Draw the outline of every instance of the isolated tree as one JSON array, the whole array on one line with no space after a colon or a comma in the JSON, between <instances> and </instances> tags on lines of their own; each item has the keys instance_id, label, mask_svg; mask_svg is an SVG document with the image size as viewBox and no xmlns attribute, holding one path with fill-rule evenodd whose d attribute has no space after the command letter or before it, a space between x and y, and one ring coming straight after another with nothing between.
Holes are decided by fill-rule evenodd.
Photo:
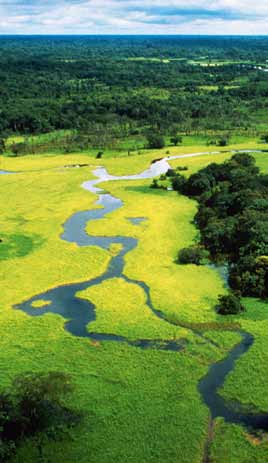
<instances>
[{"instance_id":1,"label":"isolated tree","mask_svg":"<svg viewBox=\"0 0 268 463\"><path fill-rule=\"evenodd\" d=\"M19 143L13 143L11 146L11 150L14 155L19 156L25 154L26 152L27 145L25 143L21 142Z\"/></svg>"},{"instance_id":2,"label":"isolated tree","mask_svg":"<svg viewBox=\"0 0 268 463\"><path fill-rule=\"evenodd\" d=\"M5 141L3 138L0 138L0 154L3 154L5 151L6 150Z\"/></svg>"},{"instance_id":3,"label":"isolated tree","mask_svg":"<svg viewBox=\"0 0 268 463\"><path fill-rule=\"evenodd\" d=\"M148 143L148 147L151 149L160 149L164 148L165 144L164 138L162 134L156 131L152 130L151 130L146 133L146 138Z\"/></svg>"},{"instance_id":4,"label":"isolated tree","mask_svg":"<svg viewBox=\"0 0 268 463\"><path fill-rule=\"evenodd\" d=\"M268 143L268 133L264 134L261 136L261 141L265 143Z\"/></svg>"},{"instance_id":5,"label":"isolated tree","mask_svg":"<svg viewBox=\"0 0 268 463\"><path fill-rule=\"evenodd\" d=\"M241 302L239 297L232 293L228 295L220 295L218 299L217 312L222 315L233 315L238 314L244 311L245 309Z\"/></svg>"},{"instance_id":6,"label":"isolated tree","mask_svg":"<svg viewBox=\"0 0 268 463\"><path fill-rule=\"evenodd\" d=\"M50 439L57 440L64 437L69 428L75 424L81 416L78 413L66 407L63 402L62 398L73 390L69 375L59 372L37 373L25 373L15 378L10 392L0 394L0 453L1 461L8 461L25 438L29 437L33 438L36 443L39 457L43 458L43 449L44 443Z\"/></svg>"},{"instance_id":7,"label":"isolated tree","mask_svg":"<svg viewBox=\"0 0 268 463\"><path fill-rule=\"evenodd\" d=\"M175 135L171 137L171 143L175 144L173 145L176 146L181 143L182 143L182 137L178 135Z\"/></svg>"},{"instance_id":8,"label":"isolated tree","mask_svg":"<svg viewBox=\"0 0 268 463\"><path fill-rule=\"evenodd\" d=\"M205 248L199 245L194 245L189 247L181 249L178 254L178 262L181 264L192 264L199 265L201 264L203 260L208 258L209 254L205 249Z\"/></svg>"},{"instance_id":9,"label":"isolated tree","mask_svg":"<svg viewBox=\"0 0 268 463\"><path fill-rule=\"evenodd\" d=\"M153 179L152 184L149 186L154 189L158 189L159 187L159 185L157 179Z\"/></svg>"},{"instance_id":10,"label":"isolated tree","mask_svg":"<svg viewBox=\"0 0 268 463\"><path fill-rule=\"evenodd\" d=\"M229 136L227 135L220 137L217 144L219 145L217 146L223 147L227 146L229 142Z\"/></svg>"}]
</instances>

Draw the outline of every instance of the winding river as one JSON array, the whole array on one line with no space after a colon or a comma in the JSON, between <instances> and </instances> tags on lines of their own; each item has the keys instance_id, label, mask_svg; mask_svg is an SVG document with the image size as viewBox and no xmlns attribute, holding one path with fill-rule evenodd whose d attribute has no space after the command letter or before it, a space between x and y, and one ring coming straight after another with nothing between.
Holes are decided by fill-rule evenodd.
<instances>
[{"instance_id":1,"label":"winding river","mask_svg":"<svg viewBox=\"0 0 268 463\"><path fill-rule=\"evenodd\" d=\"M140 339L135 342L114 334L104 333L95 333L90 331L90 323L96 319L96 308L91 302L75 296L79 292L113 278L122 278L127 282L140 286L146 295L146 303L150 310L165 323L171 323L164 314L155 308L150 297L150 290L146 283L128 278L124 273L125 256L138 246L138 240L132 237L116 236L111 237L89 235L86 231L87 222L102 219L108 214L124 206L121 200L105 192L96 185L100 183L119 180L133 180L157 177L161 174L166 173L170 166L168 162L173 159L213 154L209 153L197 153L168 157L155 162L146 170L140 174L120 177L109 175L105 168L101 167L94 170L95 179L83 183L82 187L98 196L96 203L97 208L73 214L64 224L64 230L61 238L66 241L81 246L96 246L108 250L112 244L121 244L121 249L116 256L112 257L107 269L102 275L87 281L59 286L39 294L13 308L35 317L50 313L60 314L66 320L65 329L74 336L83 337L101 341L110 341L124 343L143 349L149 348L162 349L175 352L185 348L187 344L187 340ZM210 410L211 419L221 416L228 422L244 425L250 428L268 430L268 414L262 413L255 413L244 409L240 404L229 403L218 392L223 385L226 377L235 367L235 362L250 349L254 341L253 335L240 330L241 340L228 354L226 358L210 367L207 373L199 382L198 389L204 402ZM195 329L194 323L191 328L196 335L203 336L199 329ZM37 309L38 302L43 305Z\"/></svg>"}]
</instances>

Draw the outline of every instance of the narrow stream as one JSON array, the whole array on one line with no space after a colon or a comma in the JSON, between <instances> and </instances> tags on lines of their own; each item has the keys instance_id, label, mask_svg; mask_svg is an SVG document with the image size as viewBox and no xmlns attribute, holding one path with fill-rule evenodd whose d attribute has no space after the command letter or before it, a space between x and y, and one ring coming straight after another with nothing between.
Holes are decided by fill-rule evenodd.
<instances>
[{"instance_id":1,"label":"narrow stream","mask_svg":"<svg viewBox=\"0 0 268 463\"><path fill-rule=\"evenodd\" d=\"M107 269L102 275L87 281L60 286L37 295L26 301L14 307L32 316L41 316L47 313L53 313L61 315L66 320L65 327L68 332L75 336L89 338L94 340L105 341L123 342L143 349L148 348L163 349L171 351L178 351L184 348L187 342L186 340L165 340L157 339L153 340L143 339L131 341L126 338L112 334L90 332L90 323L96 319L96 309L93 303L76 296L78 292L99 284L112 278L121 278L130 283L135 284L142 288L146 295L146 303L153 313L165 323L170 323L165 317L163 313L154 308L151 300L149 287L144 282L133 280L124 275L125 256L137 246L138 240L132 237L116 236L112 237L87 235L86 228L88 222L102 219L108 214L122 207L122 201L97 187L98 183L117 180L135 180L155 177L167 172L170 167L168 161L172 159L201 155L205 153L195 153L191 155L174 156L160 160L154 163L146 170L138 175L117 177L108 174L105 168L98 168L93 172L97 178L84 183L81 187L99 196L96 205L103 207L75 213L64 223L64 231L61 238L68 242L75 243L80 246L98 246L104 249L109 249L112 244L121 244L121 250L116 256L112 257ZM221 416L228 422L240 424L256 429L268 429L268 414L254 413L243 410L242 406L227 402L219 395L218 390L224 383L226 376L234 369L236 361L249 350L254 341L253 335L240 331L242 341L230 351L225 359L211 366L207 374L199 382L198 389L205 403L209 409L212 419ZM39 301L44 301L44 305L38 309L32 305ZM198 333L193 326L193 332Z\"/></svg>"},{"instance_id":2,"label":"narrow stream","mask_svg":"<svg viewBox=\"0 0 268 463\"><path fill-rule=\"evenodd\" d=\"M88 281L60 286L35 296L19 305L14 307L32 316L39 316L49 313L56 313L66 319L65 329L75 336L90 338L94 340L124 342L142 348L154 348L175 351L181 350L186 345L186 340L181 339L177 340L147 339L132 341L118 335L102 333L95 333L90 331L90 323L96 320L96 310L94 304L75 295L79 292L113 278L121 278L128 282L140 286L146 294L146 302L148 306L155 314L166 322L162 313L154 309L151 301L149 287L143 282L130 279L123 274L125 263L124 259L126 254L136 248L138 240L132 237L116 236L111 237L101 236L94 236L87 234L86 227L89 221L100 220L108 214L123 206L122 201L107 193L103 193L96 185L102 182L110 180L127 180L151 178L169 170L169 164L164 159L139 175L119 177L110 176L104 168L98 168L93 173L99 178L83 183L83 188L94 193L100 193L98 199L95 204L101 208L78 212L71 216L64 225L64 231L61 237L65 241L82 246L96 246L108 250L112 244L121 244L121 250L117 255L112 257L106 271L100 276ZM45 306L37 308L32 305L38 301L45 301Z\"/></svg>"}]
</instances>

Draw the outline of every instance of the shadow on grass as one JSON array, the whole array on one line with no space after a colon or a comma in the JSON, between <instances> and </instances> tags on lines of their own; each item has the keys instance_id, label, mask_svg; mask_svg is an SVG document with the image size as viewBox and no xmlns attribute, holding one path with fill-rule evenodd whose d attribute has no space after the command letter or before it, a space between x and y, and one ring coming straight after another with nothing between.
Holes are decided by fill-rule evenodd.
<instances>
[{"instance_id":1,"label":"shadow on grass","mask_svg":"<svg viewBox=\"0 0 268 463\"><path fill-rule=\"evenodd\" d=\"M137 186L139 185L132 185L134 186L129 186L125 187L125 190L128 191L144 194L148 194L163 195L167 193L167 191L159 188L160 189L154 188L150 188L150 186L148 185L143 185Z\"/></svg>"}]
</instances>

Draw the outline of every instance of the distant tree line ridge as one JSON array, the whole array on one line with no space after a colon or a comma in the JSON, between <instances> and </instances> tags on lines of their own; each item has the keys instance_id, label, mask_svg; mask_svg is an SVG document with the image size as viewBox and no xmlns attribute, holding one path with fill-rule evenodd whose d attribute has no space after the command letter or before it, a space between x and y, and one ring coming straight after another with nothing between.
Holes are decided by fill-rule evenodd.
<instances>
[{"instance_id":1,"label":"distant tree line ridge","mask_svg":"<svg viewBox=\"0 0 268 463\"><path fill-rule=\"evenodd\" d=\"M207 130L230 131L235 129L245 131L260 131L264 113L268 107L268 73L262 72L254 64L268 60L268 39L230 39L220 40L196 38L111 38L104 40L97 38L42 39L37 37L32 39L0 38L0 133L4 137L14 134L39 134L62 130L71 130L88 136L88 140L80 142L100 149L111 146L118 139L140 134L151 127L162 136L169 135L170 127L176 125L178 133L193 133ZM99 135L94 140L94 130Z\"/></svg>"}]
</instances>

